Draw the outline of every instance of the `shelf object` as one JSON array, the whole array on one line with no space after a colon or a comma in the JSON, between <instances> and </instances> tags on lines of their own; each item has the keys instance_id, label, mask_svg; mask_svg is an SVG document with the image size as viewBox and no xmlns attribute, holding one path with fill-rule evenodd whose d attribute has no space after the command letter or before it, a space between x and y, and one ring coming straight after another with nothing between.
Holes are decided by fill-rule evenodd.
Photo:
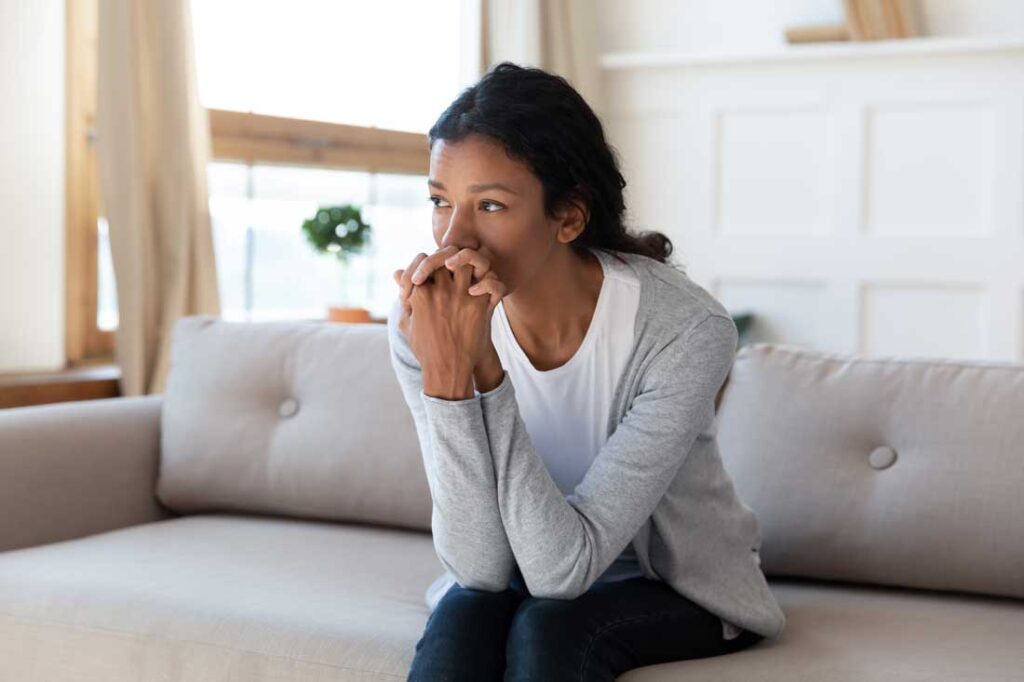
<instances>
[{"instance_id":1,"label":"shelf object","mask_svg":"<svg viewBox=\"0 0 1024 682\"><path fill-rule=\"evenodd\" d=\"M958 37L920 37L894 40L850 41L840 43L810 44L783 47L779 49L744 52L696 53L674 52L631 52L609 53L602 56L600 62L602 68L609 71L652 68L700 66L706 65L767 64L774 62L852 59L911 56L950 56L972 53L1018 51L1024 49L1024 38Z\"/></svg>"},{"instance_id":2,"label":"shelf object","mask_svg":"<svg viewBox=\"0 0 1024 682\"><path fill-rule=\"evenodd\" d=\"M845 16L851 40L855 41L909 38L920 34L920 23L915 4L908 0L844 0L843 4Z\"/></svg>"},{"instance_id":3,"label":"shelf object","mask_svg":"<svg viewBox=\"0 0 1024 682\"><path fill-rule=\"evenodd\" d=\"M851 39L850 30L847 24L824 24L820 25L796 26L785 28L785 35L787 42L791 44L847 41Z\"/></svg>"}]
</instances>

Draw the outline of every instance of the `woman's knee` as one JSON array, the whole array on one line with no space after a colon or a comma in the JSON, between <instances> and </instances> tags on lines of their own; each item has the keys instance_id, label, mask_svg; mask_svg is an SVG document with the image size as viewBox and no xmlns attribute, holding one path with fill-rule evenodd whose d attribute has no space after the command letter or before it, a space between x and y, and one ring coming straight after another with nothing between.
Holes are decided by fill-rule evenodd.
<instances>
[{"instance_id":1,"label":"woman's knee","mask_svg":"<svg viewBox=\"0 0 1024 682\"><path fill-rule=\"evenodd\" d=\"M492 592L468 589L455 585L442 597L429 617L423 635L417 643L408 679L413 681L424 680L475 680L500 678L504 665L504 649L509 623L521 598L513 591Z\"/></svg>"},{"instance_id":2,"label":"woman's knee","mask_svg":"<svg viewBox=\"0 0 1024 682\"><path fill-rule=\"evenodd\" d=\"M542 598L527 598L520 606L513 618L506 644L506 681L557 679L576 680L583 659L586 655L586 630L578 620L573 601Z\"/></svg>"},{"instance_id":3,"label":"woman's knee","mask_svg":"<svg viewBox=\"0 0 1024 682\"><path fill-rule=\"evenodd\" d=\"M571 634L572 630L571 622L573 618L573 601L531 597L524 600L519 606L513 618L509 633L509 641L527 643L531 641L549 641L553 638L563 639Z\"/></svg>"},{"instance_id":4,"label":"woman's knee","mask_svg":"<svg viewBox=\"0 0 1024 682\"><path fill-rule=\"evenodd\" d=\"M508 622L518 606L521 599L515 591L508 589L496 592L464 588L455 584L439 601L434 612L437 616L436 620L446 628L470 635L479 632L484 626L491 625L500 626L507 631Z\"/></svg>"}]
</instances>

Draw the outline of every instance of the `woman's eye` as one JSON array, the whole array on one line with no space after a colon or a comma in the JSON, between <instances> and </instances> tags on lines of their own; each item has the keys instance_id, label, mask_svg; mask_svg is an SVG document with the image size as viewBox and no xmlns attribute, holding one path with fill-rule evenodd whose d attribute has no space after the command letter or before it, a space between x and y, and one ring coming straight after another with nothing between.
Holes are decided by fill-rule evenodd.
<instances>
[{"instance_id":1,"label":"woman's eye","mask_svg":"<svg viewBox=\"0 0 1024 682\"><path fill-rule=\"evenodd\" d=\"M483 212L486 213L497 213L505 207L496 202L488 201L482 201L479 206L484 207ZM436 208L446 208L437 203L445 201L439 197L431 197L430 201L434 206ZM488 209L488 207L493 205L494 209Z\"/></svg>"}]
</instances>

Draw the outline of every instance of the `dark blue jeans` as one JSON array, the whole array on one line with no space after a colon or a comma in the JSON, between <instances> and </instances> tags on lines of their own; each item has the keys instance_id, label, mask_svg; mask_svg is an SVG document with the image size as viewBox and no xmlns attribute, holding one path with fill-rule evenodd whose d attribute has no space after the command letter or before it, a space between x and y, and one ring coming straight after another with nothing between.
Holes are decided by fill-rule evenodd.
<instances>
[{"instance_id":1,"label":"dark blue jeans","mask_svg":"<svg viewBox=\"0 0 1024 682\"><path fill-rule=\"evenodd\" d=\"M518 570L508 589L497 593L451 586L428 618L423 635L416 645L408 680L418 682L498 681L609 682L630 669L660 663L733 653L759 642L763 636L747 631L732 640L723 639L721 622L717 616L678 593L662 581L639 577L616 582L596 583L583 595L571 600L530 597Z\"/></svg>"}]
</instances>

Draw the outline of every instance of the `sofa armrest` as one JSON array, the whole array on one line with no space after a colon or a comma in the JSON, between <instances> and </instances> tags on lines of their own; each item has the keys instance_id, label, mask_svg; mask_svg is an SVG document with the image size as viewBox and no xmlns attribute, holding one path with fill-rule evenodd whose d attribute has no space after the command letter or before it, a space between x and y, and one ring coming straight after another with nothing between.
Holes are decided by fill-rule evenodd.
<instances>
[{"instance_id":1,"label":"sofa armrest","mask_svg":"<svg viewBox=\"0 0 1024 682\"><path fill-rule=\"evenodd\" d=\"M154 493L159 464L162 394L67 402L0 410L0 551L45 544L176 516L160 504Z\"/></svg>"}]
</instances>

